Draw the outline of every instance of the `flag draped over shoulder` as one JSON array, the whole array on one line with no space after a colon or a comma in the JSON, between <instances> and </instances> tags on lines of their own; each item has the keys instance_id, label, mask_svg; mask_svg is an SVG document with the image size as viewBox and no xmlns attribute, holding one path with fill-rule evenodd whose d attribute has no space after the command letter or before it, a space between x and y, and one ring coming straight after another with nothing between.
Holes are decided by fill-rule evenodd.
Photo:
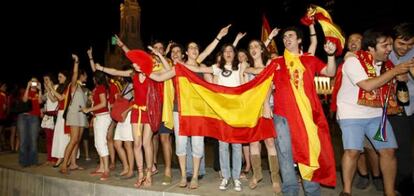
<instances>
[{"instance_id":1,"label":"flag draped over shoulder","mask_svg":"<svg viewBox=\"0 0 414 196\"><path fill-rule=\"evenodd\" d=\"M212 137L225 142L234 143L248 143L276 136L272 119L266 119L262 117L262 107L272 83L274 69L274 65L269 66L262 71L255 79L243 85L236 87L226 87L208 83L180 64L175 65L176 76L175 78L177 83L176 88L177 93L180 124L180 135L191 136L203 136Z\"/></svg>"},{"instance_id":2,"label":"flag draped over shoulder","mask_svg":"<svg viewBox=\"0 0 414 196\"><path fill-rule=\"evenodd\" d=\"M342 33L340 28L336 25L334 24L330 15L326 10L321 7L315 5L311 5L308 9L307 13L301 20L302 24L307 25L309 25L313 23L313 19L318 21L322 28L324 34L327 41L329 41L333 42L336 46L337 47L336 54L338 56L342 53L345 43L345 39Z\"/></svg>"},{"instance_id":3,"label":"flag draped over shoulder","mask_svg":"<svg viewBox=\"0 0 414 196\"><path fill-rule=\"evenodd\" d=\"M261 40L264 44L266 42L268 38L270 33L271 33L272 29L271 29L266 17L263 14L262 19L262 25ZM277 49L276 44L274 40L273 39L269 45L268 44L268 49L270 53L277 53Z\"/></svg>"}]
</instances>

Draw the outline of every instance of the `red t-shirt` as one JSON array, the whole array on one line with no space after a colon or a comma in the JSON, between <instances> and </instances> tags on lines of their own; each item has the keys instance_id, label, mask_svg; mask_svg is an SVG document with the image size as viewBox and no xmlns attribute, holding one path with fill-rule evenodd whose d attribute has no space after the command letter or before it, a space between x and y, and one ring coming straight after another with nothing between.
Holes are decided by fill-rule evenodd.
<instances>
[{"instance_id":1,"label":"red t-shirt","mask_svg":"<svg viewBox=\"0 0 414 196\"><path fill-rule=\"evenodd\" d=\"M119 88L114 82L110 82L109 88L109 92L108 101L111 105L112 104L115 102L116 96L116 95L120 93L120 89Z\"/></svg>"},{"instance_id":2,"label":"red t-shirt","mask_svg":"<svg viewBox=\"0 0 414 196\"><path fill-rule=\"evenodd\" d=\"M32 100L32 110L28 113L32 115L39 116L39 118L41 113L40 110L40 105L39 101L40 97L38 92L35 90L29 89L28 98L31 102Z\"/></svg>"},{"instance_id":3,"label":"red t-shirt","mask_svg":"<svg viewBox=\"0 0 414 196\"><path fill-rule=\"evenodd\" d=\"M104 94L106 98L107 97L107 93L106 89L104 85L97 85L93 91L92 93L93 97L92 96L93 102L93 106L100 104L101 100L100 99L100 94ZM94 111L95 114L103 113L104 112L109 112L108 107L105 107L98 110Z\"/></svg>"},{"instance_id":4,"label":"red t-shirt","mask_svg":"<svg viewBox=\"0 0 414 196\"><path fill-rule=\"evenodd\" d=\"M0 120L6 119L7 101L7 96L4 92L0 92Z\"/></svg>"}]
</instances>

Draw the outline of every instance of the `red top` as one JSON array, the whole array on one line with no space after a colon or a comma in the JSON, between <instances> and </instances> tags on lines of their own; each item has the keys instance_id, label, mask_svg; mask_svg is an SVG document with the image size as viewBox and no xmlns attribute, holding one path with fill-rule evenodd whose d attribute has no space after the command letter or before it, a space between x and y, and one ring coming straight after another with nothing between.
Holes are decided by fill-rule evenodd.
<instances>
[{"instance_id":1,"label":"red top","mask_svg":"<svg viewBox=\"0 0 414 196\"><path fill-rule=\"evenodd\" d=\"M111 105L112 104L115 102L116 97L120 92L120 88L116 83L115 81L111 80L109 84L110 84L109 87L109 92L108 101Z\"/></svg>"},{"instance_id":2,"label":"red top","mask_svg":"<svg viewBox=\"0 0 414 196\"><path fill-rule=\"evenodd\" d=\"M133 82L134 94L134 104L138 105L139 106L146 106L148 89L148 81L149 79L147 78L142 82L139 81L139 74L134 74L134 75L132 78Z\"/></svg>"},{"instance_id":3,"label":"red top","mask_svg":"<svg viewBox=\"0 0 414 196\"><path fill-rule=\"evenodd\" d=\"M0 92L0 119L6 119L7 101L7 96L4 92Z\"/></svg>"},{"instance_id":4,"label":"red top","mask_svg":"<svg viewBox=\"0 0 414 196\"><path fill-rule=\"evenodd\" d=\"M31 102L32 100L32 110L28 113L32 115L39 116L39 118L41 113L40 110L40 106L39 101L40 97L38 92L36 91L38 90L35 90L29 89L28 98Z\"/></svg>"},{"instance_id":5,"label":"red top","mask_svg":"<svg viewBox=\"0 0 414 196\"><path fill-rule=\"evenodd\" d=\"M93 106L100 104L101 100L100 99L100 95L103 94L107 97L107 93L106 89L104 85L97 85L93 91L92 93L93 97L92 96L93 102ZM107 106L98 110L94 111L94 114L97 114L107 112L109 111Z\"/></svg>"}]
</instances>

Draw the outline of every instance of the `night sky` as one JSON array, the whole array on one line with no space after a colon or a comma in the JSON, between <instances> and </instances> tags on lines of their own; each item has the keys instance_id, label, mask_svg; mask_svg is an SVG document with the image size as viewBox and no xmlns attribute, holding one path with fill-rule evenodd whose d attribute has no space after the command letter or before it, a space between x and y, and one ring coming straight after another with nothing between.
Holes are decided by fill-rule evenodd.
<instances>
[{"instance_id":1,"label":"night sky","mask_svg":"<svg viewBox=\"0 0 414 196\"><path fill-rule=\"evenodd\" d=\"M72 63L70 54L74 52L79 54L82 68L89 69L86 51L91 44L94 48L94 55L96 60L102 63L105 47L112 34L119 32L119 5L122 0L65 0L63 1L13 1L2 7L16 13L14 14L7 14L3 11L1 18L3 41L2 68L0 75L0 80L14 82L26 83L32 75L37 76L47 72L56 72L62 69L71 69ZM171 40L184 44L191 40L200 43L202 49L213 39L221 27L231 23L233 25L229 33L222 42L232 42L237 33L246 31L247 35L238 45L244 49L250 39L260 38L261 18L262 12L266 15L271 26L285 27L291 25L299 25L299 19L304 14L308 4L313 3L323 6L327 0L312 1L298 0L257 0L253 1L241 0L194 0L190 1L178 0L138 0L141 7L141 34L145 45L155 39L167 42ZM403 21L413 20L411 12L403 0L394 0L386 4L380 4L374 0L336 0L335 5L327 8L333 10L332 16L335 23L339 25L345 33L360 32L369 27L378 23L390 25ZM5 71L6 67L12 71ZM320 28L317 34L321 34Z\"/></svg>"}]
</instances>

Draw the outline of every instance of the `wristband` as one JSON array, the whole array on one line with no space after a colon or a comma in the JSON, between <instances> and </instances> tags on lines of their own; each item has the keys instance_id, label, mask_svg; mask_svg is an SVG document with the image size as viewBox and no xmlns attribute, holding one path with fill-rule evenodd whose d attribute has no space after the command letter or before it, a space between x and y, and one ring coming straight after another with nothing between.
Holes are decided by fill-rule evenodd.
<instances>
[{"instance_id":1,"label":"wristband","mask_svg":"<svg viewBox=\"0 0 414 196\"><path fill-rule=\"evenodd\" d=\"M216 37L215 39L220 42L222 40Z\"/></svg>"}]
</instances>

